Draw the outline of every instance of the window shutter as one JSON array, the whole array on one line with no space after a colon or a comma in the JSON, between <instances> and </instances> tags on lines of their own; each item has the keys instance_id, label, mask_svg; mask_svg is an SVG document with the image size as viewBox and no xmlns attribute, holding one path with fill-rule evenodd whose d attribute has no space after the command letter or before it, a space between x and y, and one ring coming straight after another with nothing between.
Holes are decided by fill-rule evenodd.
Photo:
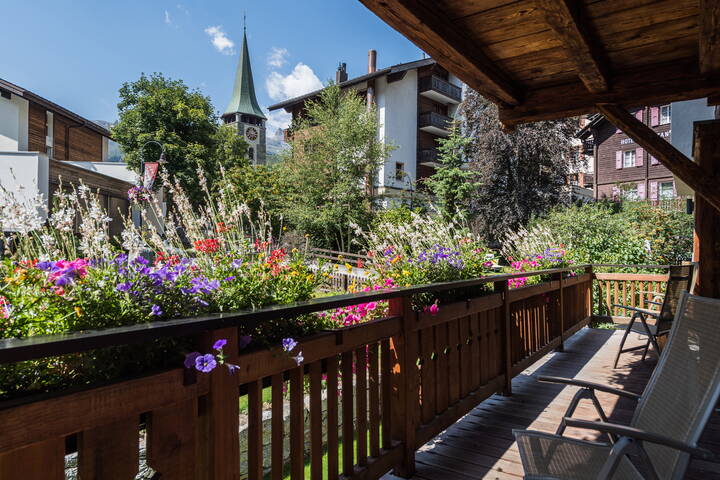
<instances>
[{"instance_id":1,"label":"window shutter","mask_svg":"<svg viewBox=\"0 0 720 480\"><path fill-rule=\"evenodd\" d=\"M641 200L645 200L645 182L639 182L637 185L638 198Z\"/></svg>"},{"instance_id":2,"label":"window shutter","mask_svg":"<svg viewBox=\"0 0 720 480\"><path fill-rule=\"evenodd\" d=\"M635 111L635 116L638 120L642 122L643 120L643 109L641 109L636 112Z\"/></svg>"},{"instance_id":3,"label":"window shutter","mask_svg":"<svg viewBox=\"0 0 720 480\"><path fill-rule=\"evenodd\" d=\"M623 165L623 152L621 151L616 151L616 169L622 169Z\"/></svg>"},{"instance_id":4,"label":"window shutter","mask_svg":"<svg viewBox=\"0 0 720 480\"><path fill-rule=\"evenodd\" d=\"M650 181L650 199L653 200L657 200L658 196L658 182L654 181Z\"/></svg>"},{"instance_id":5,"label":"window shutter","mask_svg":"<svg viewBox=\"0 0 720 480\"><path fill-rule=\"evenodd\" d=\"M643 148L639 148L637 149L636 150L636 166L643 166L644 158L644 150Z\"/></svg>"},{"instance_id":6,"label":"window shutter","mask_svg":"<svg viewBox=\"0 0 720 480\"><path fill-rule=\"evenodd\" d=\"M658 126L659 124L659 107L652 107L651 106L650 111L651 123L650 121L651 126Z\"/></svg>"},{"instance_id":7,"label":"window shutter","mask_svg":"<svg viewBox=\"0 0 720 480\"><path fill-rule=\"evenodd\" d=\"M658 165L659 163L659 161L654 156L650 155L650 161L651 165Z\"/></svg>"}]
</instances>

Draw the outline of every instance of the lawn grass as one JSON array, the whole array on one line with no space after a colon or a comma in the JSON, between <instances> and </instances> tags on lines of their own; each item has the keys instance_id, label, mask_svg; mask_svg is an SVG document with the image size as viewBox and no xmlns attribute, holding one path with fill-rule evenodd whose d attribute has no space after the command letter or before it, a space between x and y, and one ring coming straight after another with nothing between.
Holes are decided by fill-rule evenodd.
<instances>
[{"instance_id":1,"label":"lawn grass","mask_svg":"<svg viewBox=\"0 0 720 480\"><path fill-rule=\"evenodd\" d=\"M248 395L242 395L239 400L239 408L240 414L248 414ZM272 400L272 392L271 387L267 387L262 390L262 404L270 404Z\"/></svg>"}]
</instances>

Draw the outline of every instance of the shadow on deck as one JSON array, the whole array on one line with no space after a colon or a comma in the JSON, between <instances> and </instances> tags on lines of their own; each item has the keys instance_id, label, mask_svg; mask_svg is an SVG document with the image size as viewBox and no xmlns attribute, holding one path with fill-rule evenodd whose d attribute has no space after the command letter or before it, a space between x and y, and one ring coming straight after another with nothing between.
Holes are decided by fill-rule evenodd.
<instances>
[{"instance_id":1,"label":"shadow on deck","mask_svg":"<svg viewBox=\"0 0 720 480\"><path fill-rule=\"evenodd\" d=\"M556 429L576 389L572 387L538 382L536 377L543 375L581 378L611 385L638 393L642 392L657 362L656 356L650 354L644 363L639 352L623 353L617 370L611 367L622 335L621 331L583 329L565 343L565 352L552 352L513 380L513 395L509 397L494 395L482 403L448 429L426 444L416 453L416 480L518 479L524 474L511 429L531 429L552 432ZM611 422L627 424L631 418L635 402L598 391L598 397ZM687 479L720 479L720 464L693 461ZM720 417L715 413L706 430L700 445L720 453ZM600 420L589 400L583 400L575 414L576 419ZM594 431L567 428L565 436L591 440L600 439ZM627 344L641 344L640 336L631 333ZM382 480L394 480L398 477L387 475Z\"/></svg>"}]
</instances>

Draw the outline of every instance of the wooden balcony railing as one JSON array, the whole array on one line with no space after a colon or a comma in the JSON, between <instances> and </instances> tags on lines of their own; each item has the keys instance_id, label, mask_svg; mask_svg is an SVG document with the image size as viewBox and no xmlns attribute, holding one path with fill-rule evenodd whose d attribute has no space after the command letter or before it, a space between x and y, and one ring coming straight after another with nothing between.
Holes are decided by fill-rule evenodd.
<instances>
[{"instance_id":1,"label":"wooden balcony railing","mask_svg":"<svg viewBox=\"0 0 720 480\"><path fill-rule=\"evenodd\" d=\"M591 313L592 267L581 268L551 270L327 298L253 311L52 337L0 341L0 363L34 359L164 337L196 335L198 350L209 351L217 338L228 338L227 361L241 367L232 375L220 368L207 375L180 368L112 384L0 405L0 478L46 479L65 478L65 453L76 452L79 478L135 478L140 450L146 452L146 464L165 479L239 479L241 466L250 479L281 479L289 471L291 479L304 479L306 467L312 478L376 479L392 468L403 474L413 470L415 450L495 392L511 393L511 379L590 321ZM300 341L305 360L300 366L277 350L238 351L237 325L288 317L381 299L390 301L389 317L336 331L323 332ZM412 294L461 289L478 292L464 301L442 306L437 314L413 311L411 303ZM542 275L549 280L529 287L509 289L508 278ZM241 449L239 438L239 401L247 403L247 450ZM284 411L289 402L289 432L284 429ZM289 443L289 462L285 464L284 444ZM263 430L270 419L269 443Z\"/></svg>"},{"instance_id":2,"label":"wooden balcony railing","mask_svg":"<svg viewBox=\"0 0 720 480\"><path fill-rule=\"evenodd\" d=\"M462 89L459 87L437 76L431 75L420 79L419 88L420 93L431 91L437 92L442 96L438 97L445 99L444 103L459 103L462 99Z\"/></svg>"},{"instance_id":3,"label":"wooden balcony railing","mask_svg":"<svg viewBox=\"0 0 720 480\"><path fill-rule=\"evenodd\" d=\"M599 316L621 319L629 318L628 312L613 305L624 305L642 308L649 308L654 306L648 302L653 300L654 294L649 292L663 293L668 276L667 271L668 267L660 265L595 265L600 269L620 269L624 270L633 269L651 270L657 273L619 273L615 272L609 273L595 272L594 276L597 280L594 294L595 298L594 315Z\"/></svg>"}]
</instances>

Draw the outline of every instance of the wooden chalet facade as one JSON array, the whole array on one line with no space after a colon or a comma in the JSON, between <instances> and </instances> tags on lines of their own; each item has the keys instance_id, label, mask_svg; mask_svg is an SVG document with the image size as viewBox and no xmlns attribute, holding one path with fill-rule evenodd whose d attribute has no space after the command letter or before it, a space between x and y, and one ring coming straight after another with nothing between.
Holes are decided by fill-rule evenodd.
<instances>
[{"instance_id":1,"label":"wooden chalet facade","mask_svg":"<svg viewBox=\"0 0 720 480\"><path fill-rule=\"evenodd\" d=\"M592 156L594 165L594 183L593 190L595 200L625 198L637 200L665 200L675 198L677 194L673 175L671 171L652 155L648 153L629 136L613 125L602 116L597 114L580 132L578 136L582 140L585 153ZM631 113L640 121L650 127L660 137L670 141L671 135L671 104L632 109Z\"/></svg>"},{"instance_id":2,"label":"wooden chalet facade","mask_svg":"<svg viewBox=\"0 0 720 480\"><path fill-rule=\"evenodd\" d=\"M132 185L127 179L130 175L126 171L123 179L105 174L95 165L107 161L111 134L106 128L30 91L4 80L0 79L0 159L16 172L25 167L32 168L40 172L37 187L40 192L46 194L51 208L53 194L61 183L78 185L81 181L99 195L111 218L110 229L111 234L119 234L122 229L121 214L127 214L130 207L126 192ZM9 179L5 179L4 186L8 186Z\"/></svg>"}]
</instances>

